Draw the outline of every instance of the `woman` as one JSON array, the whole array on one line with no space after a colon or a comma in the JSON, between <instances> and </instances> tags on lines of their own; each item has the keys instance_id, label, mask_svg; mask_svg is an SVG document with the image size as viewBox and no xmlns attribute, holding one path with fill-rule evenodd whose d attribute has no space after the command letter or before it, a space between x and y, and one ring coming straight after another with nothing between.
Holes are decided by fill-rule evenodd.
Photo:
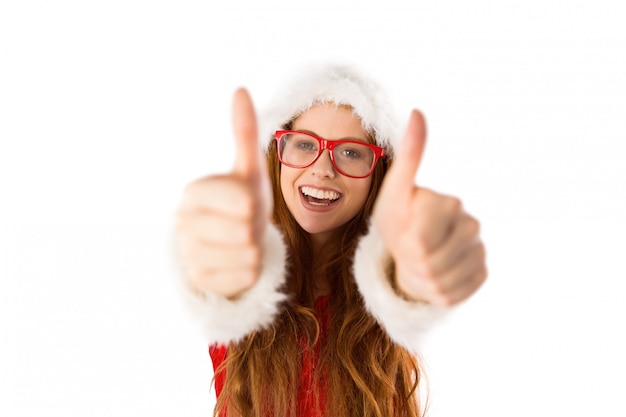
<instances>
[{"instance_id":1,"label":"woman","mask_svg":"<svg viewBox=\"0 0 626 417\"><path fill-rule=\"evenodd\" d=\"M210 337L218 402L215 414L222 416L418 416L420 371L415 355L423 332L450 307L470 297L486 280L485 253L476 220L464 212L458 199L415 186L414 179L424 149L425 129L422 114L413 110L403 141L398 147L397 125L381 90L375 83L347 66L321 66L304 71L274 101L275 107L264 115L260 132L250 98L245 90L235 92L233 122L238 154L232 174L199 179L187 188L178 217L181 258L192 302L203 321Z\"/></svg>"}]
</instances>

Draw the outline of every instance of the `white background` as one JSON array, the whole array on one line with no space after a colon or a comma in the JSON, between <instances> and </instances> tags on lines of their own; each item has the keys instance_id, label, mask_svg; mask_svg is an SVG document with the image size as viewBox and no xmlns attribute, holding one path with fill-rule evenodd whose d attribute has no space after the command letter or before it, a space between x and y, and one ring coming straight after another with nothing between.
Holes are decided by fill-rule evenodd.
<instances>
[{"instance_id":1,"label":"white background","mask_svg":"<svg viewBox=\"0 0 626 417\"><path fill-rule=\"evenodd\" d=\"M230 123L230 97L236 86L246 85L259 105L267 102L287 71L303 62L334 59L356 64L380 80L389 90L402 116L415 106L426 112L430 140L417 179L421 185L462 197L467 209L481 219L489 256L490 279L480 292L431 335L423 349L430 387L431 416L626 416L623 394L626 371L624 317L626 178L626 2L619 0L344 2L330 0L245 2L105 0L16 1L0 1L0 416L208 416L213 400L210 394L211 366L204 339L177 296L168 256L169 227L184 184L198 176L230 169L234 157Z\"/></svg>"}]
</instances>

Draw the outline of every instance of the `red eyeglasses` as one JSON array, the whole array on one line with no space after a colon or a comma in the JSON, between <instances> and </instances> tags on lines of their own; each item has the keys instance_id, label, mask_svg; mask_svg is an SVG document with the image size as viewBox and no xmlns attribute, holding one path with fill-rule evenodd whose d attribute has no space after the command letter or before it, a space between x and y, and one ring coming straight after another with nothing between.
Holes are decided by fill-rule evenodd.
<instances>
[{"instance_id":1,"label":"red eyeglasses","mask_svg":"<svg viewBox=\"0 0 626 417\"><path fill-rule=\"evenodd\" d=\"M276 132L275 137L277 141L278 156L281 163L292 168L305 168L312 165L319 157L324 149L328 149L331 161L338 173L351 178L364 178L371 175L378 159L385 156L385 150L380 147L360 141L351 139L341 140L329 140L321 138L309 133L295 131L281 130Z\"/></svg>"}]
</instances>

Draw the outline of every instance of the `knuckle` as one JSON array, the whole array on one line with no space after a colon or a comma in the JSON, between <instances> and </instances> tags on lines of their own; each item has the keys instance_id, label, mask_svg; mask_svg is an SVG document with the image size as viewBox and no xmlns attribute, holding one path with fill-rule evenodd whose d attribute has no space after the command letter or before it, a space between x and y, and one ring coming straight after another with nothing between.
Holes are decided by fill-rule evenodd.
<instances>
[{"instance_id":1,"label":"knuckle","mask_svg":"<svg viewBox=\"0 0 626 417\"><path fill-rule=\"evenodd\" d=\"M420 271L422 276L430 280L433 286L433 288L437 288L439 284L438 280L436 280L436 269L434 264L430 258L425 258L420 264Z\"/></svg>"},{"instance_id":2,"label":"knuckle","mask_svg":"<svg viewBox=\"0 0 626 417\"><path fill-rule=\"evenodd\" d=\"M212 289L208 284L211 280L211 273L210 271L195 269L197 268L186 268L187 282L190 288L196 291L204 291Z\"/></svg>"},{"instance_id":3,"label":"knuckle","mask_svg":"<svg viewBox=\"0 0 626 417\"><path fill-rule=\"evenodd\" d=\"M484 267L484 264L486 260L487 254L485 245L481 242L480 241L477 248L478 256Z\"/></svg>"},{"instance_id":4,"label":"knuckle","mask_svg":"<svg viewBox=\"0 0 626 417\"><path fill-rule=\"evenodd\" d=\"M198 180L191 182L186 184L183 190L183 196L186 197L195 194L197 187Z\"/></svg>"},{"instance_id":5,"label":"knuckle","mask_svg":"<svg viewBox=\"0 0 626 417\"><path fill-rule=\"evenodd\" d=\"M220 273L219 280L216 284L216 290L225 297L231 298L236 297L246 290L252 287L256 283L258 275L253 268L247 268L234 271L224 271Z\"/></svg>"},{"instance_id":6,"label":"knuckle","mask_svg":"<svg viewBox=\"0 0 626 417\"><path fill-rule=\"evenodd\" d=\"M233 258L235 265L240 268L257 268L261 263L261 250L255 245L249 245L244 248L239 249Z\"/></svg>"},{"instance_id":7,"label":"knuckle","mask_svg":"<svg viewBox=\"0 0 626 417\"><path fill-rule=\"evenodd\" d=\"M251 287L256 283L259 273L258 269L254 268L248 268L240 272L239 283L242 289L247 289Z\"/></svg>"},{"instance_id":8,"label":"knuckle","mask_svg":"<svg viewBox=\"0 0 626 417\"><path fill-rule=\"evenodd\" d=\"M442 296L440 299L440 305L443 307L451 307L455 305L456 304L456 300L449 296Z\"/></svg>"},{"instance_id":9,"label":"knuckle","mask_svg":"<svg viewBox=\"0 0 626 417\"><path fill-rule=\"evenodd\" d=\"M251 265L256 268L260 266L262 258L262 255L261 250L258 246L254 245L249 250L249 255L250 265Z\"/></svg>"},{"instance_id":10,"label":"knuckle","mask_svg":"<svg viewBox=\"0 0 626 417\"><path fill-rule=\"evenodd\" d=\"M449 307L455 304L455 301L450 294L447 293L442 291L434 294L435 305L436 304L443 307Z\"/></svg>"},{"instance_id":11,"label":"knuckle","mask_svg":"<svg viewBox=\"0 0 626 417\"><path fill-rule=\"evenodd\" d=\"M444 307L449 307L457 303L452 294L443 284L441 280L436 280L434 279L430 281L429 291L431 294L433 304Z\"/></svg>"},{"instance_id":12,"label":"knuckle","mask_svg":"<svg viewBox=\"0 0 626 417\"><path fill-rule=\"evenodd\" d=\"M252 245L254 242L254 226L249 222L245 222L247 223L237 225L233 231L233 235L237 237L237 241L245 245Z\"/></svg>"},{"instance_id":13,"label":"knuckle","mask_svg":"<svg viewBox=\"0 0 626 417\"><path fill-rule=\"evenodd\" d=\"M446 296L446 292L444 288L439 280L431 279L429 281L429 290L437 299L441 299L445 297Z\"/></svg>"},{"instance_id":14,"label":"knuckle","mask_svg":"<svg viewBox=\"0 0 626 417\"><path fill-rule=\"evenodd\" d=\"M219 294L226 297L231 297L236 293L236 289L233 281L228 274L225 274L223 270L208 271L208 269L205 273L205 279L203 282L203 290Z\"/></svg>"},{"instance_id":15,"label":"knuckle","mask_svg":"<svg viewBox=\"0 0 626 417\"><path fill-rule=\"evenodd\" d=\"M192 212L192 213L203 207L207 202L206 196L210 194L207 189L208 184L210 184L211 178L204 178L188 183L183 189L181 202L179 208L179 212L187 213Z\"/></svg>"},{"instance_id":16,"label":"knuckle","mask_svg":"<svg viewBox=\"0 0 626 417\"><path fill-rule=\"evenodd\" d=\"M407 244L400 246L403 247L410 248L416 252L406 255L413 256L417 256L422 262L426 261L426 256L429 250L430 243L430 239L429 234L422 230L417 232L413 238L413 242L407 242Z\"/></svg>"},{"instance_id":17,"label":"knuckle","mask_svg":"<svg viewBox=\"0 0 626 417\"><path fill-rule=\"evenodd\" d=\"M488 275L488 270L486 266L483 266L479 272L478 275L477 280L478 278L478 282L481 286L487 279Z\"/></svg>"},{"instance_id":18,"label":"knuckle","mask_svg":"<svg viewBox=\"0 0 626 417\"><path fill-rule=\"evenodd\" d=\"M480 222L475 218L470 216L468 216L466 222L467 226L466 226L471 236L476 236L480 234L481 226Z\"/></svg>"},{"instance_id":19,"label":"knuckle","mask_svg":"<svg viewBox=\"0 0 626 417\"><path fill-rule=\"evenodd\" d=\"M207 183L208 178L201 178L186 184L183 190L183 199L189 199L194 198L197 194L201 192L203 185Z\"/></svg>"},{"instance_id":20,"label":"knuckle","mask_svg":"<svg viewBox=\"0 0 626 417\"><path fill-rule=\"evenodd\" d=\"M447 197L446 198L446 207L449 213L453 214L457 214L461 212L463 207L462 202L459 198L451 196Z\"/></svg>"}]
</instances>

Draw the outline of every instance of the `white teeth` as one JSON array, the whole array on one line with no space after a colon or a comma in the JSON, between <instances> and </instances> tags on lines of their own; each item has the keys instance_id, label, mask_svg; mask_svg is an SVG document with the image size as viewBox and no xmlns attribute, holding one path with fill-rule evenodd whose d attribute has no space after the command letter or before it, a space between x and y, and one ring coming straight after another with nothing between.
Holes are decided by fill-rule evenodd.
<instances>
[{"instance_id":1,"label":"white teeth","mask_svg":"<svg viewBox=\"0 0 626 417\"><path fill-rule=\"evenodd\" d=\"M304 195L308 195L318 199L322 199L335 200L339 198L340 194L336 192L332 191L326 191L317 189L310 187L302 187L301 190Z\"/></svg>"}]
</instances>

